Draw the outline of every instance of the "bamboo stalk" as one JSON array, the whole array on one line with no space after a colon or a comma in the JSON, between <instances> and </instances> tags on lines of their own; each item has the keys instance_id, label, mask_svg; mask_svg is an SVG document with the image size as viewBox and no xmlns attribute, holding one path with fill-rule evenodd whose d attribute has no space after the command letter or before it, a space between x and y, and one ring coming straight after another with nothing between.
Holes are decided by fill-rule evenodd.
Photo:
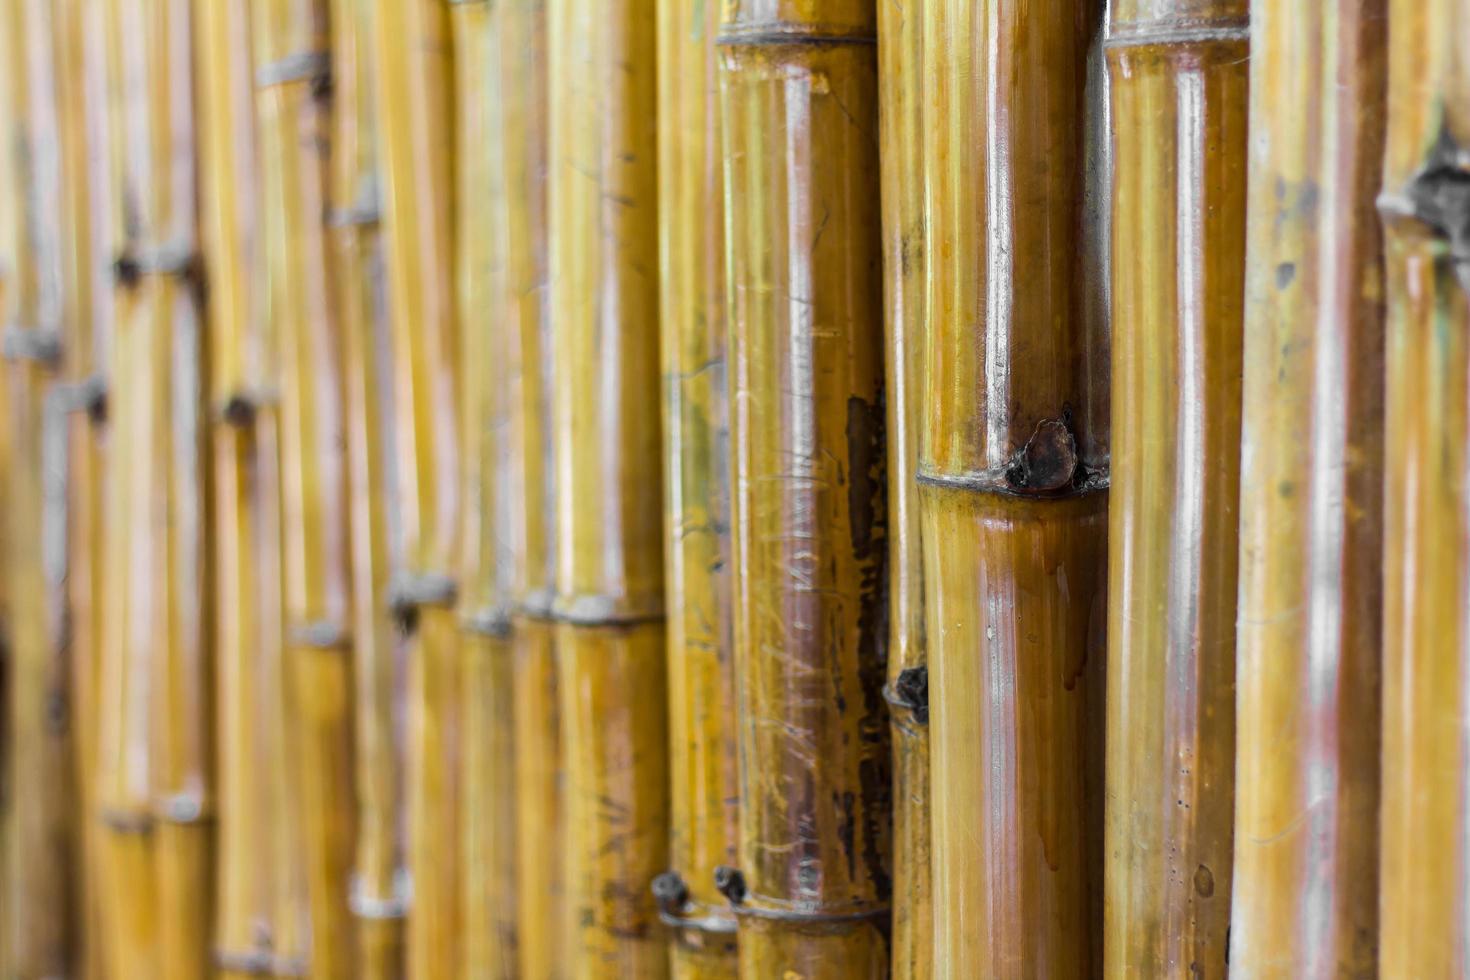
<instances>
[{"instance_id":1,"label":"bamboo stalk","mask_svg":"<svg viewBox=\"0 0 1470 980\"><path fill-rule=\"evenodd\" d=\"M871 4L835 0L818 4L726 2L720 29L732 393L734 631L740 766L740 868L721 881L739 919L741 976L882 977L888 968L890 770L883 687L886 535L880 218L879 214L875 10Z\"/></svg>"},{"instance_id":2,"label":"bamboo stalk","mask_svg":"<svg viewBox=\"0 0 1470 980\"><path fill-rule=\"evenodd\" d=\"M893 899L891 973L900 980L925 980L933 974L933 926L931 862L927 660L923 618L923 570L916 472L924 386L925 279L928 265L923 185L924 56L922 15L903 0L882 0L878 3L879 121L885 303L885 390L888 461L887 485L890 532L888 577L889 631L886 697L889 702L893 751Z\"/></svg>"},{"instance_id":3,"label":"bamboo stalk","mask_svg":"<svg viewBox=\"0 0 1470 980\"><path fill-rule=\"evenodd\" d=\"M1229 924L1233 810L1235 597L1237 574L1249 12L1245 0L1119 2L1110 7L1107 42L1115 139L1112 210L1113 433L1109 524L1110 556L1105 929L1105 971L1110 975L1225 977Z\"/></svg>"},{"instance_id":4,"label":"bamboo stalk","mask_svg":"<svg viewBox=\"0 0 1470 980\"><path fill-rule=\"evenodd\" d=\"M374 73L374 0L334 0L331 10L333 100L331 211L336 309L342 337L345 368L352 615L357 829L350 896L356 931L356 964L364 980L396 980L404 975L404 921L407 901L401 839L402 760L397 733L401 702L398 692L400 642L388 601L393 555L393 434L388 312L384 296L382 236L378 224L378 165Z\"/></svg>"},{"instance_id":5,"label":"bamboo stalk","mask_svg":"<svg viewBox=\"0 0 1470 980\"><path fill-rule=\"evenodd\" d=\"M737 976L736 922L715 887L715 869L737 863L739 811L731 613L729 436L723 253L722 182L716 40L718 25L712 8L674 0L659 0L658 9L659 230L664 418L664 466L671 797L670 871L654 883L664 921L671 926L671 975L688 980Z\"/></svg>"},{"instance_id":6,"label":"bamboo stalk","mask_svg":"<svg viewBox=\"0 0 1470 980\"><path fill-rule=\"evenodd\" d=\"M929 256L927 413L919 476L931 690L935 974L1091 976L1101 971L1101 736L1107 462L1106 345L1096 336L1103 310L1087 284L1087 51L1100 23L1101 4L1037 0L991 0L976 6L949 0L927 7L924 38L928 99L924 117Z\"/></svg>"},{"instance_id":7,"label":"bamboo stalk","mask_svg":"<svg viewBox=\"0 0 1470 980\"><path fill-rule=\"evenodd\" d=\"M650 889L652 878L667 867L668 824L667 735L660 488L645 461L657 459L661 443L658 406L658 326L655 123L655 7L650 0L554 0L548 4L550 103L549 225L553 355L557 373L551 435L557 473L556 638L566 779L567 895L564 909L569 976L581 977L666 976L668 959Z\"/></svg>"},{"instance_id":8,"label":"bamboo stalk","mask_svg":"<svg viewBox=\"0 0 1470 980\"><path fill-rule=\"evenodd\" d=\"M414 891L407 936L409 971L415 977L448 976L460 963L459 852L460 666L454 611L461 483L457 425L457 344L452 275L452 56L447 7L440 0L378 0L377 103L381 114L395 393L398 499L405 563L394 584L395 603L414 632L410 658L408 744L409 843L408 864Z\"/></svg>"},{"instance_id":9,"label":"bamboo stalk","mask_svg":"<svg viewBox=\"0 0 1470 980\"><path fill-rule=\"evenodd\" d=\"M1384 976L1454 976L1470 971L1466 917L1470 886L1466 844L1466 689L1470 644L1466 631L1467 449L1470 443L1466 406L1470 391L1465 331L1470 319L1470 241L1467 237L1466 146L1470 146L1470 105L1465 96L1470 63L1464 44L1470 8L1459 0L1412 4L1396 0L1388 5L1390 28L1384 192L1378 204L1384 219L1388 303L1385 522L1385 624L1380 968Z\"/></svg>"},{"instance_id":10,"label":"bamboo stalk","mask_svg":"<svg viewBox=\"0 0 1470 980\"><path fill-rule=\"evenodd\" d=\"M1248 202L1237 655L1236 805L1230 963L1233 973L1277 975L1372 974L1376 963L1381 590L1382 352L1380 245L1372 205L1377 188L1383 134L1384 4L1373 0L1336 9L1261 3L1252 4L1251 147Z\"/></svg>"}]
</instances>

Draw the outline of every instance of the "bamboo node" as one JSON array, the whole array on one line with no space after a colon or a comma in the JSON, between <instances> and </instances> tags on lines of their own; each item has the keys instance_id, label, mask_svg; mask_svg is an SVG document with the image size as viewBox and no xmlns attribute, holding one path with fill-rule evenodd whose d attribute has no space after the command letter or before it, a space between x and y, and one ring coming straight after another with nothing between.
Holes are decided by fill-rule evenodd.
<instances>
[{"instance_id":1,"label":"bamboo node","mask_svg":"<svg viewBox=\"0 0 1470 980\"><path fill-rule=\"evenodd\" d=\"M460 618L460 626L463 631L493 638L508 638L512 632L511 610L502 604L473 610L462 614Z\"/></svg>"},{"instance_id":2,"label":"bamboo node","mask_svg":"<svg viewBox=\"0 0 1470 980\"><path fill-rule=\"evenodd\" d=\"M1005 472L1006 481L1016 490L1031 492L1046 492L1058 490L1071 483L1078 466L1075 439L1064 419L1044 419L1038 422L1035 430L1025 446L1015 454Z\"/></svg>"},{"instance_id":3,"label":"bamboo node","mask_svg":"<svg viewBox=\"0 0 1470 980\"><path fill-rule=\"evenodd\" d=\"M1470 170L1470 155L1456 145L1448 132L1441 134L1424 165L1400 193L1386 193L1378 199L1378 211L1388 221L1407 219L1416 221L1430 229L1434 236L1447 242L1451 259L1460 267L1470 262ZM1459 278L1465 283L1470 274L1462 270Z\"/></svg>"},{"instance_id":4,"label":"bamboo node","mask_svg":"<svg viewBox=\"0 0 1470 980\"><path fill-rule=\"evenodd\" d=\"M202 822L205 818L205 801L200 793L189 791L162 796L155 803L156 818L170 824L190 824Z\"/></svg>"},{"instance_id":5,"label":"bamboo node","mask_svg":"<svg viewBox=\"0 0 1470 980\"><path fill-rule=\"evenodd\" d=\"M397 920L406 918L411 900L411 883L406 870L401 869L394 875L394 887L392 896L377 896L368 894L360 876L354 875L349 885L348 907L355 918L367 920Z\"/></svg>"},{"instance_id":6,"label":"bamboo node","mask_svg":"<svg viewBox=\"0 0 1470 980\"><path fill-rule=\"evenodd\" d=\"M154 820L153 815L149 813L113 807L103 807L100 816L103 824L112 831L125 834L147 834L152 832Z\"/></svg>"},{"instance_id":7,"label":"bamboo node","mask_svg":"<svg viewBox=\"0 0 1470 980\"><path fill-rule=\"evenodd\" d=\"M14 323L6 326L0 342L0 352L7 361L28 361L52 368L59 363L62 355L63 343L61 330L55 327L24 327Z\"/></svg>"},{"instance_id":8,"label":"bamboo node","mask_svg":"<svg viewBox=\"0 0 1470 980\"><path fill-rule=\"evenodd\" d=\"M657 904L660 921L667 926L688 932L730 935L737 932L736 920L731 916L691 900L686 882L677 872L671 870L656 876L650 887Z\"/></svg>"},{"instance_id":9,"label":"bamboo node","mask_svg":"<svg viewBox=\"0 0 1470 980\"><path fill-rule=\"evenodd\" d=\"M901 670L893 685L884 687L884 696L890 705L907 709L911 712L915 721L927 725L929 718L928 673L926 664Z\"/></svg>"},{"instance_id":10,"label":"bamboo node","mask_svg":"<svg viewBox=\"0 0 1470 980\"><path fill-rule=\"evenodd\" d=\"M312 82L314 95L323 84L329 91L330 65L330 53L326 51L305 51L293 53L258 67L255 74L255 86L259 90L299 81Z\"/></svg>"},{"instance_id":11,"label":"bamboo node","mask_svg":"<svg viewBox=\"0 0 1470 980\"><path fill-rule=\"evenodd\" d=\"M339 624L326 620L318 620L290 626L287 631L287 643L292 647L325 650L340 650L350 647L351 638L348 630Z\"/></svg>"},{"instance_id":12,"label":"bamboo node","mask_svg":"<svg viewBox=\"0 0 1470 980\"><path fill-rule=\"evenodd\" d=\"M725 865L715 867L714 874L714 885L717 891L726 897L734 907L743 903L747 895L747 887L743 874L739 869Z\"/></svg>"},{"instance_id":13,"label":"bamboo node","mask_svg":"<svg viewBox=\"0 0 1470 980\"><path fill-rule=\"evenodd\" d=\"M427 606L452 606L457 594L457 587L452 577L437 573L414 573L405 572L395 575L388 589L387 602L390 613L398 622L404 634L410 634L416 629L418 609Z\"/></svg>"},{"instance_id":14,"label":"bamboo node","mask_svg":"<svg viewBox=\"0 0 1470 980\"><path fill-rule=\"evenodd\" d=\"M556 620L579 626L622 626L659 621L665 618L662 595L635 597L587 593L556 597L552 605L552 615Z\"/></svg>"}]
</instances>

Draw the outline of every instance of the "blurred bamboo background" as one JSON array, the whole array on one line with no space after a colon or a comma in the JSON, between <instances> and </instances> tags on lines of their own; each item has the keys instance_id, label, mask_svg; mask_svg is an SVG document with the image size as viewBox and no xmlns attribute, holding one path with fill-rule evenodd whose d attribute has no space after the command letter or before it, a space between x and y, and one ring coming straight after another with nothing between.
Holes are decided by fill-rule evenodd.
<instances>
[{"instance_id":1,"label":"blurred bamboo background","mask_svg":"<svg viewBox=\"0 0 1470 980\"><path fill-rule=\"evenodd\" d=\"M603 978L1470 978L1470 0L0 0L0 980Z\"/></svg>"}]
</instances>

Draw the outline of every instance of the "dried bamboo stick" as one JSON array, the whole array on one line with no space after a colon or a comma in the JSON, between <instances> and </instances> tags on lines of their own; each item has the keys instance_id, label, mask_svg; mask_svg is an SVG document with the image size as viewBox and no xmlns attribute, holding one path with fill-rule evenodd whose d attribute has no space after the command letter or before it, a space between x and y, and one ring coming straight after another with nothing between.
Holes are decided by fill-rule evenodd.
<instances>
[{"instance_id":1,"label":"dried bamboo stick","mask_svg":"<svg viewBox=\"0 0 1470 980\"><path fill-rule=\"evenodd\" d=\"M550 104L549 225L553 355L557 373L551 435L557 471L556 637L566 778L567 896L564 909L569 976L581 977L666 976L668 956L649 885L667 867L668 821L667 733L660 491L656 465L661 443L658 404L658 312L655 123L655 26L652 0L552 0L548 5Z\"/></svg>"},{"instance_id":2,"label":"dried bamboo stick","mask_svg":"<svg viewBox=\"0 0 1470 980\"><path fill-rule=\"evenodd\" d=\"M947 1L926 7L924 156L929 253L927 405L919 473L930 685L936 975L1095 975L1101 960L1101 681L1106 547L1107 349L1094 332L1103 312L1089 286L1086 248L1087 51L1100 23L1101 4L1058 0Z\"/></svg>"},{"instance_id":3,"label":"dried bamboo stick","mask_svg":"<svg viewBox=\"0 0 1470 980\"><path fill-rule=\"evenodd\" d=\"M1225 977L1229 923L1234 783L1234 660L1244 245L1249 14L1246 0L1118 0L1110 7L1107 42L1115 139L1112 204L1113 440L1111 457L1105 934L1105 971L1110 975Z\"/></svg>"},{"instance_id":4,"label":"dried bamboo stick","mask_svg":"<svg viewBox=\"0 0 1470 980\"><path fill-rule=\"evenodd\" d=\"M1237 647L1236 786L1230 963L1232 973L1295 976L1372 974L1376 962L1381 591L1382 375L1382 277L1378 227L1373 212L1383 138L1384 31L1382 0L1367 0L1335 8L1256 2L1251 8L1251 94Z\"/></svg>"},{"instance_id":5,"label":"dried bamboo stick","mask_svg":"<svg viewBox=\"0 0 1470 980\"><path fill-rule=\"evenodd\" d=\"M457 343L452 276L452 56L448 11L442 0L380 0L377 4L377 104L380 112L393 347L398 494L404 563L394 582L395 603L414 633L410 658L408 726L409 865L414 900L408 924L409 973L416 977L449 976L460 963L458 780L461 740L459 712L460 666L454 611L461 483L457 424Z\"/></svg>"},{"instance_id":6,"label":"dried bamboo stick","mask_svg":"<svg viewBox=\"0 0 1470 980\"><path fill-rule=\"evenodd\" d=\"M1466 681L1470 674L1470 642L1465 623L1467 576L1467 448L1470 444L1467 327L1470 322L1470 248L1465 147L1470 146L1470 54L1466 48L1470 6L1460 0L1410 3L1390 2L1386 149L1380 210L1384 219L1388 300L1385 524L1384 695L1380 969L1384 976L1463 976L1470 970L1469 929L1470 872L1466 842Z\"/></svg>"},{"instance_id":7,"label":"dried bamboo stick","mask_svg":"<svg viewBox=\"0 0 1470 980\"><path fill-rule=\"evenodd\" d=\"M877 3L880 155L885 303L885 379L889 532L888 598L889 606L888 668L885 695L889 703L893 752L893 876L891 973L899 980L927 980L933 973L933 926L931 861L927 658L923 618L923 572L916 468L918 435L922 424L927 250L923 179L924 62L922 13L904 0L881 0Z\"/></svg>"},{"instance_id":8,"label":"dried bamboo stick","mask_svg":"<svg viewBox=\"0 0 1470 980\"><path fill-rule=\"evenodd\" d=\"M886 532L881 259L874 6L851 0L767 3L726 1L720 29L732 393L734 631L740 766L740 867L721 881L739 920L741 976L883 977L888 969L890 770L888 720L883 700Z\"/></svg>"},{"instance_id":9,"label":"dried bamboo stick","mask_svg":"<svg viewBox=\"0 0 1470 980\"><path fill-rule=\"evenodd\" d=\"M715 869L737 864L738 788L731 610L729 438L723 240L723 191L716 40L719 25L712 8L675 0L658 2L659 237L664 415L664 467L671 797L670 871L654 883L664 921L671 926L671 975L688 980L737 976L736 922L715 886Z\"/></svg>"}]
</instances>

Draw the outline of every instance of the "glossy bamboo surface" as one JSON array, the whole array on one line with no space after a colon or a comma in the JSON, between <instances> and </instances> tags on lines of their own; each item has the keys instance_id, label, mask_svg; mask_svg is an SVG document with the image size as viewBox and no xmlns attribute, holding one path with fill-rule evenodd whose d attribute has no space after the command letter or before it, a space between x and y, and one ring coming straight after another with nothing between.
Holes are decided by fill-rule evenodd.
<instances>
[{"instance_id":1,"label":"glossy bamboo surface","mask_svg":"<svg viewBox=\"0 0 1470 980\"><path fill-rule=\"evenodd\" d=\"M924 107L923 13L903 0L878 0L878 22L880 163L881 167L885 322L885 376L889 533L888 582L889 630L885 695L889 703L893 749L893 859L892 974L900 980L925 980L932 975L933 932L931 878L927 661L923 617L923 575L917 482L917 447L924 389L924 313L928 258L922 160Z\"/></svg>"},{"instance_id":2,"label":"glossy bamboo surface","mask_svg":"<svg viewBox=\"0 0 1470 980\"><path fill-rule=\"evenodd\" d=\"M887 718L883 700L885 509L881 246L877 186L877 95L873 11L862 4L820 3L792 27L759 4L725 4L720 72L725 143L732 411L734 604L740 764L740 889L728 890L740 920L741 976L881 977L887 970L890 781ZM752 43L765 29L783 35L781 44ZM837 40L825 44L827 25L845 25Z\"/></svg>"},{"instance_id":3,"label":"glossy bamboo surface","mask_svg":"<svg viewBox=\"0 0 1470 980\"><path fill-rule=\"evenodd\" d=\"M723 183L716 47L717 22L710 6L665 0L658 4L659 197L666 546L671 799L670 878L660 904L664 916L688 923L670 934L671 975L686 980L733 978L737 971L736 924L714 882L716 867L737 864L738 800L730 582L729 447L723 235Z\"/></svg>"},{"instance_id":4,"label":"glossy bamboo surface","mask_svg":"<svg viewBox=\"0 0 1470 980\"><path fill-rule=\"evenodd\" d=\"M1462 40L1470 26L1470 6L1456 0L1422 4L1390 3L1388 130L1380 211L1385 223L1388 326L1385 522L1385 587L1380 966L1383 976L1458 976L1470 971L1466 917L1470 912L1470 858L1464 834L1470 758L1463 734L1470 709L1465 690L1470 676L1470 638L1464 618L1470 575L1464 548L1470 526L1470 488L1466 481L1470 352L1465 331L1470 322L1470 242L1465 233L1465 146L1470 145L1470 105L1465 95L1470 62Z\"/></svg>"},{"instance_id":5,"label":"glossy bamboo surface","mask_svg":"<svg viewBox=\"0 0 1470 980\"><path fill-rule=\"evenodd\" d=\"M1332 10L1310 6L1253 3L1249 177L1237 651L1237 779L1230 963L1236 974L1269 976L1372 975L1376 961L1381 591L1382 379L1382 280L1378 224L1372 209L1382 153L1385 5L1375 0Z\"/></svg>"},{"instance_id":6,"label":"glossy bamboo surface","mask_svg":"<svg viewBox=\"0 0 1470 980\"><path fill-rule=\"evenodd\" d=\"M518 616L515 626L513 673L516 825L517 953L524 976L566 977L571 953L564 939L568 925L566 911L568 860L564 844L567 825L563 741L560 720L559 677L553 623Z\"/></svg>"},{"instance_id":7,"label":"glossy bamboo surface","mask_svg":"<svg viewBox=\"0 0 1470 980\"><path fill-rule=\"evenodd\" d=\"M1110 569L1104 970L1111 976L1225 977L1229 923L1234 751L1234 652L1238 498L1249 21L1245 1L1115 3L1110 11L1107 42L1115 139L1112 198L1113 437L1110 500Z\"/></svg>"},{"instance_id":8,"label":"glossy bamboo surface","mask_svg":"<svg viewBox=\"0 0 1470 980\"><path fill-rule=\"evenodd\" d=\"M1089 253L1090 218L1086 205L1090 101L1086 55L1100 25L1101 4L1044 0L994 0L976 5L950 1L925 9L925 177L929 251L927 404L919 474L930 685L936 976L1096 975L1101 968L1103 667L1107 432L1107 323Z\"/></svg>"}]
</instances>

